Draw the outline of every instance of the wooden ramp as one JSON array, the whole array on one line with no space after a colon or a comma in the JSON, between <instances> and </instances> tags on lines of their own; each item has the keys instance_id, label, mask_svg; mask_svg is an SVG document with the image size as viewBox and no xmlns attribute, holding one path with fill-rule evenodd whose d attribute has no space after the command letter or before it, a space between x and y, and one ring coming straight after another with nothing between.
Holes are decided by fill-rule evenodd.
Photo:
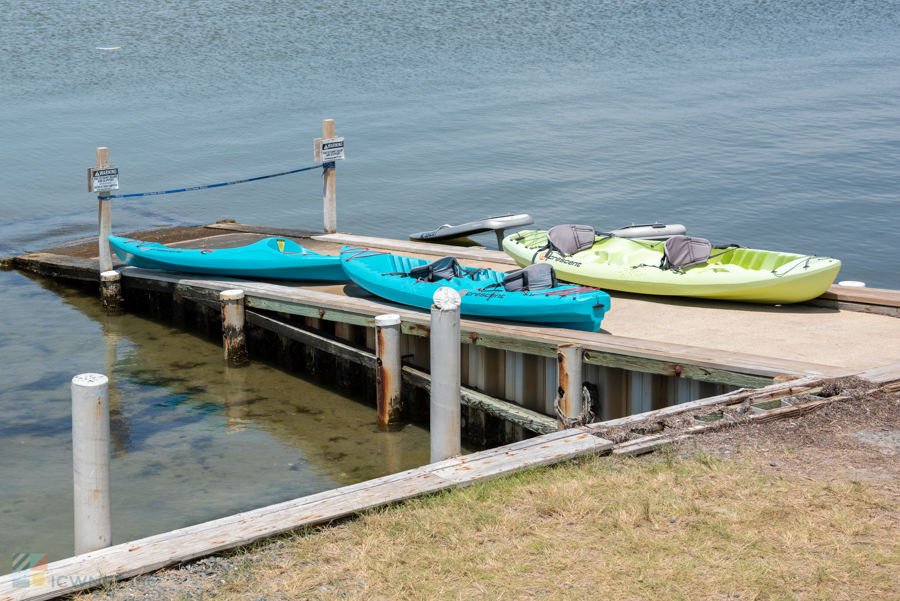
<instances>
[{"instance_id":1,"label":"wooden ramp","mask_svg":"<svg viewBox=\"0 0 900 601\"><path fill-rule=\"evenodd\" d=\"M611 442L577 429L572 429L541 436L513 444L432 464L419 468L231 516L51 563L46 570L46 586L29 588L22 573L0 577L0 601L36 601L95 587L110 580L132 577L196 558L247 544L257 540L302 527L325 523L367 510L432 492L469 485L477 481L536 466L553 464L583 454L608 450L613 446Z\"/></svg>"}]
</instances>

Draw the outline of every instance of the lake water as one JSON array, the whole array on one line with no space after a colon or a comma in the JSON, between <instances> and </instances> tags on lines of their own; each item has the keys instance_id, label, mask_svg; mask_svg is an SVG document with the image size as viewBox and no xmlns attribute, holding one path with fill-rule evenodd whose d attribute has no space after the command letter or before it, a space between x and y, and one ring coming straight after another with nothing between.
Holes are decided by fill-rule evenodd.
<instances>
[{"instance_id":1,"label":"lake water","mask_svg":"<svg viewBox=\"0 0 900 601\"><path fill-rule=\"evenodd\" d=\"M760 248L836 256L844 262L840 279L864 280L871 287L900 288L895 264L900 173L900 9L898 2L585 0L508 2L349 1L295 3L285 0L138 2L0 0L0 166L0 256L30 251L96 233L96 204L84 183L96 146L107 146L121 173L122 193L154 191L244 178L312 165L312 139L321 135L321 119L333 118L347 142L347 160L338 164L338 224L341 231L401 238L414 231L509 211L530 213L542 227L573 221L605 229L652 220L686 224L689 234ZM257 364L234 380L221 368L218 345L130 315L113 322L98 314L94 298L9 271L0 275L0 357L5 367L0 404L0 547L61 557L72 547L68 380L82 371L110 371L116 383L120 440L113 466L117 541L334 486L421 460L427 434L409 429L392 458L367 467L355 464L347 442L317 439L322 424L296 409L353 403L333 392ZM318 170L221 189L113 202L114 230L209 222L219 219L308 229L322 227L321 185ZM372 434L368 407L337 420L370 450L386 441ZM228 400L235 392L255 399L237 419Z\"/></svg>"}]
</instances>

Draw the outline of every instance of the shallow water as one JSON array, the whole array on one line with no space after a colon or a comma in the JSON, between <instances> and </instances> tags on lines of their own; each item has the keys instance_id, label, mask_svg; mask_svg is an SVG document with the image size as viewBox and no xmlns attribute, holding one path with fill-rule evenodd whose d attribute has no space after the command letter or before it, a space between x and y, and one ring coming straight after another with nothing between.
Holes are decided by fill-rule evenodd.
<instances>
[{"instance_id":1,"label":"shallow water","mask_svg":"<svg viewBox=\"0 0 900 601\"><path fill-rule=\"evenodd\" d=\"M0 399L5 418L0 426L0 461L2 547L13 552L51 553L51 560L69 556L73 548L73 519L70 382L73 374L91 372L107 373L111 380L112 499L114 543L118 543L422 465L429 461L428 432L418 425L409 425L397 432L380 432L374 409L327 388L259 362L238 370L224 368L220 343L136 315L104 316L94 295L41 278L8 272L0 274L5 299L20 307L26 303L31 308L15 326L4 316L0 336L0 358L7 373ZM31 337L22 343L13 329L29 330ZM6 562L0 564L0 573L9 572Z\"/></svg>"},{"instance_id":2,"label":"shallow water","mask_svg":"<svg viewBox=\"0 0 900 601\"><path fill-rule=\"evenodd\" d=\"M529 212L544 227L566 222L589 223L601 229L654 220L685 224L692 235L766 249L832 255L844 261L839 279L863 280L873 287L900 288L893 261L900 173L900 9L899 2L750 0L574 0L563 3L533 0L512 3L373 0L298 3L285 0L120 2L0 0L0 166L0 256L37 249L96 232L96 204L83 182L97 146L108 146L126 194L214 183L312 165L312 144L323 118L334 118L348 148L337 179L339 230L392 237L508 211ZM72 547L68 380L84 370L112 372L119 395L117 453L113 470L116 541L172 528L423 462L425 433L411 426L398 436L376 436L371 410L328 390L258 364L236 376L222 371L218 345L131 315L112 322L97 313L97 300L13 273L0 273L0 355L6 368L0 389L0 547L60 557ZM309 229L322 224L321 182L316 170L247 185L113 202L113 229L124 231L158 225L206 223L218 219ZM330 441L332 428L348 439Z\"/></svg>"}]
</instances>

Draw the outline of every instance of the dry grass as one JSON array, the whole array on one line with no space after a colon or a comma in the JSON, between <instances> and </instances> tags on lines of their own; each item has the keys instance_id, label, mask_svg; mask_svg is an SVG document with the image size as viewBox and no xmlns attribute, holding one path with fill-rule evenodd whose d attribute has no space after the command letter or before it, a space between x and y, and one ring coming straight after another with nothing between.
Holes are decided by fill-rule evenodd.
<instances>
[{"instance_id":1,"label":"dry grass","mask_svg":"<svg viewBox=\"0 0 900 601\"><path fill-rule=\"evenodd\" d=\"M218 599L474 599L723 599L900 599L900 506L880 491L860 482L834 483L766 474L746 460L722 461L701 451L674 453L670 451L639 459L589 458L548 469L536 470L413 501L364 515L354 520L283 539L284 549L269 546L243 550L258 562L247 562L218 589Z\"/></svg>"}]
</instances>

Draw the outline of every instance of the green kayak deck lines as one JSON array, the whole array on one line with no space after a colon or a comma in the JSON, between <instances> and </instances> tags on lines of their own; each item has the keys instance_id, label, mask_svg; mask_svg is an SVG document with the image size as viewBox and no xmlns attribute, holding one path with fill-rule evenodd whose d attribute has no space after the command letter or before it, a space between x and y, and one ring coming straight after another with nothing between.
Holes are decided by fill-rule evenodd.
<instances>
[{"instance_id":1,"label":"green kayak deck lines","mask_svg":"<svg viewBox=\"0 0 900 601\"><path fill-rule=\"evenodd\" d=\"M741 248L726 251L714 250L708 263L686 269L683 273L659 268L664 242L643 241L618 238L598 238L593 248L568 256L542 249L547 243L546 231L528 230L505 237L502 249L522 267L534 263L548 262L556 269L558 279L604 289L643 294L680 296L772 304L787 304L807 301L823 294L834 281L840 269L841 262L832 258Z\"/></svg>"}]
</instances>

